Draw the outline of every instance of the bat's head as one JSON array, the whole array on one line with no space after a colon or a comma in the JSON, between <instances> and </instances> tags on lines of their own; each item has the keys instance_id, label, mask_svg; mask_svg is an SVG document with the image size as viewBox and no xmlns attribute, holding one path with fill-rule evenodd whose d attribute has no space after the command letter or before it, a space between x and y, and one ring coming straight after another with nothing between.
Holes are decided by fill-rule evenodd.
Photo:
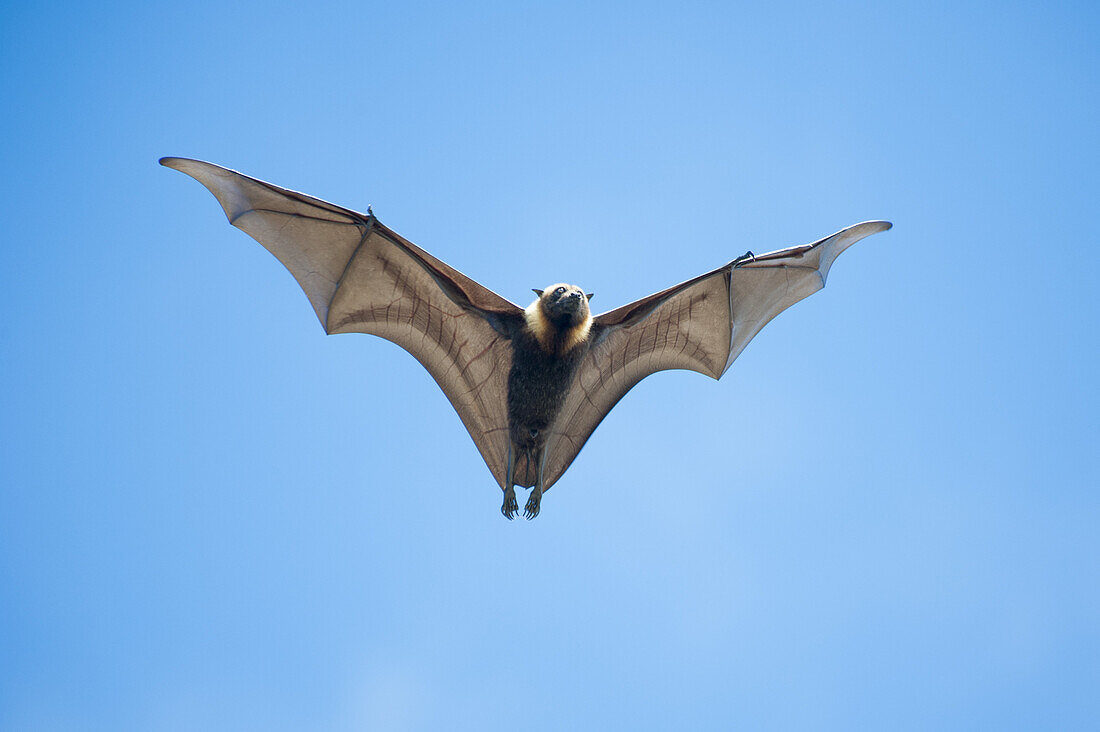
<instances>
[{"instance_id":1,"label":"bat's head","mask_svg":"<svg viewBox=\"0 0 1100 732\"><path fill-rule=\"evenodd\" d=\"M527 325L545 349L552 352L564 353L587 339L593 321L589 309L588 301L593 295L584 293L581 288L559 282L543 290L533 290L539 297L526 310Z\"/></svg>"},{"instance_id":2,"label":"bat's head","mask_svg":"<svg viewBox=\"0 0 1100 732\"><path fill-rule=\"evenodd\" d=\"M544 290L533 290L539 297L538 306L549 321L559 328L570 328L584 324L590 317L588 301L592 298L592 294L586 294L581 288L563 283L559 283L550 286Z\"/></svg>"}]
</instances>

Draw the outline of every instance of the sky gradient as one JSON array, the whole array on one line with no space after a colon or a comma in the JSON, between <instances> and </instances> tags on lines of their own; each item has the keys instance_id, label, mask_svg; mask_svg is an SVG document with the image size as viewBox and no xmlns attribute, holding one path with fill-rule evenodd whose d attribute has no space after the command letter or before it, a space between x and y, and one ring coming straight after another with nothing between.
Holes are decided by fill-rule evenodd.
<instances>
[{"instance_id":1,"label":"sky gradient","mask_svg":"<svg viewBox=\"0 0 1100 732\"><path fill-rule=\"evenodd\" d=\"M993 729L1087 729L1100 717L1100 586L1096 223L1100 186L1100 13L1092 3L769 3L764 10L715 4L330 4L0 4L0 158L8 210L0 244L0 285L9 304L0 339L0 730ZM564 279L595 293L594 310L609 310L740 256L809 242L864 219L890 219L895 228L859 243L836 261L826 289L782 314L762 331L719 383L690 372L661 372L637 386L602 424L531 523L500 517L500 492L450 405L426 372L396 345L368 336L325 337L297 284L273 257L227 222L207 190L155 161L166 154L203 159L361 211L371 206L385 224L505 297L525 306L533 288Z\"/></svg>"}]
</instances>

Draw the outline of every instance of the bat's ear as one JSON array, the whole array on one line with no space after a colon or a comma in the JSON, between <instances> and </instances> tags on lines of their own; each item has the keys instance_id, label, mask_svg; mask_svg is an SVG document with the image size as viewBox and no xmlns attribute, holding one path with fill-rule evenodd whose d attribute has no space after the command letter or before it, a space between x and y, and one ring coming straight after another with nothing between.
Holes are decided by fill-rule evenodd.
<instances>
[{"instance_id":1,"label":"bat's ear","mask_svg":"<svg viewBox=\"0 0 1100 732\"><path fill-rule=\"evenodd\" d=\"M532 290L540 299L543 295L543 290L532 288Z\"/></svg>"},{"instance_id":2,"label":"bat's ear","mask_svg":"<svg viewBox=\"0 0 1100 732\"><path fill-rule=\"evenodd\" d=\"M589 301L594 297L594 293L587 293L586 296L587 300L589 300Z\"/></svg>"}]
</instances>

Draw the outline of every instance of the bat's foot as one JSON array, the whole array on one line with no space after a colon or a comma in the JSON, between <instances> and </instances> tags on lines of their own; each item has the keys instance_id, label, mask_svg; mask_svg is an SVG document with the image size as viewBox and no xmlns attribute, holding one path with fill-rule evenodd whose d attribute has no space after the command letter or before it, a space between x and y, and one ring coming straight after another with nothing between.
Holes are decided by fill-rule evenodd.
<instances>
[{"instance_id":1,"label":"bat's foot","mask_svg":"<svg viewBox=\"0 0 1100 732\"><path fill-rule=\"evenodd\" d=\"M525 507L524 514L525 518L529 520L534 518L539 514L542 492L538 487L532 488L532 490Z\"/></svg>"},{"instance_id":2,"label":"bat's foot","mask_svg":"<svg viewBox=\"0 0 1100 732\"><path fill-rule=\"evenodd\" d=\"M515 493L514 488L508 488L504 493L504 500L501 509L502 514L509 520L512 520L518 511L518 506Z\"/></svg>"}]
</instances>

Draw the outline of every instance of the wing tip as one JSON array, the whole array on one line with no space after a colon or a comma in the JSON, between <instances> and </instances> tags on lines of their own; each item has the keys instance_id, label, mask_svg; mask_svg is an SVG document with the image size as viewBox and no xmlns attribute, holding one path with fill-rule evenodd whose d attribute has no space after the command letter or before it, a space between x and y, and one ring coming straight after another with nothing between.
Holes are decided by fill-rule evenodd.
<instances>
[{"instance_id":1,"label":"wing tip","mask_svg":"<svg viewBox=\"0 0 1100 732\"><path fill-rule=\"evenodd\" d=\"M869 220L856 225L856 227L863 227L873 229L872 233L878 233L886 231L892 228L893 226L892 222L883 220Z\"/></svg>"},{"instance_id":2,"label":"wing tip","mask_svg":"<svg viewBox=\"0 0 1100 732\"><path fill-rule=\"evenodd\" d=\"M211 163L196 159L181 157L167 156L159 158L158 163L163 166L170 168L194 177L198 171L211 172L221 171L224 172L235 172Z\"/></svg>"},{"instance_id":3,"label":"wing tip","mask_svg":"<svg viewBox=\"0 0 1100 732\"><path fill-rule=\"evenodd\" d=\"M849 242L844 248L862 239L891 229L893 225L892 222L883 220L870 220L858 223L845 228L832 235L814 243L812 246L816 246L830 240L838 237Z\"/></svg>"},{"instance_id":4,"label":"wing tip","mask_svg":"<svg viewBox=\"0 0 1100 732\"><path fill-rule=\"evenodd\" d=\"M179 157L168 156L158 159L159 164L163 166L177 171L198 179L197 172L203 170L205 166L211 165L198 160Z\"/></svg>"}]
</instances>

